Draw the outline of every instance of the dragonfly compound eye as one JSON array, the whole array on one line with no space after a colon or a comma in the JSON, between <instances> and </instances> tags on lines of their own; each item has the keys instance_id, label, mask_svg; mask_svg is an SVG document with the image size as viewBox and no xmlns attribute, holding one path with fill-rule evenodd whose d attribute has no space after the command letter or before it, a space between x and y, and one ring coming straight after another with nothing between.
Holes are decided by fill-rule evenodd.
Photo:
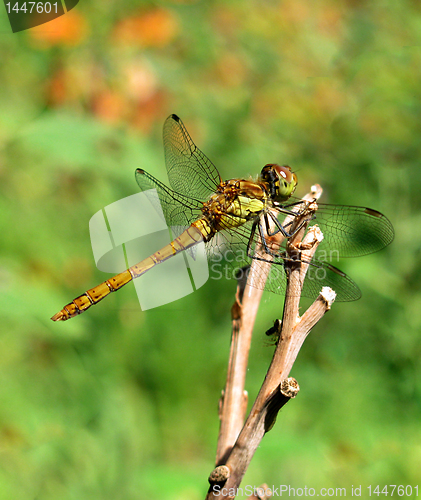
<instances>
[{"instance_id":1,"label":"dragonfly compound eye","mask_svg":"<svg viewBox=\"0 0 421 500\"><path fill-rule=\"evenodd\" d=\"M285 185L290 184L297 183L297 179L295 173L292 172L290 167L286 165L282 166L277 165L273 165L273 167L281 181Z\"/></svg>"},{"instance_id":2,"label":"dragonfly compound eye","mask_svg":"<svg viewBox=\"0 0 421 500\"><path fill-rule=\"evenodd\" d=\"M289 166L282 166L275 164L267 164L263 169L261 175L262 180L267 184L270 196L277 202L282 202L287 200L291 196L295 189L297 184L297 178Z\"/></svg>"},{"instance_id":3,"label":"dragonfly compound eye","mask_svg":"<svg viewBox=\"0 0 421 500\"><path fill-rule=\"evenodd\" d=\"M278 177L279 181L279 189L278 198L285 199L289 198L295 190L297 183L297 179L296 174L292 172L290 167L286 165L284 166L274 165L273 167Z\"/></svg>"}]
</instances>

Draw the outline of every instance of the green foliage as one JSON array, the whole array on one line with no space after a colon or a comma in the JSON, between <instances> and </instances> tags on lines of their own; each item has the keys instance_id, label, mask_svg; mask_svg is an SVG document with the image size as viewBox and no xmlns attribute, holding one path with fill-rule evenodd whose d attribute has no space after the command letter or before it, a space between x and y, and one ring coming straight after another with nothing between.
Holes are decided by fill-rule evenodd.
<instances>
[{"instance_id":1,"label":"green foliage","mask_svg":"<svg viewBox=\"0 0 421 500\"><path fill-rule=\"evenodd\" d=\"M307 339L292 373L300 383L302 393L283 409L273 430L265 437L244 480L244 484L290 484L296 487L343 487L394 484L417 484L421 459L421 402L420 213L421 13L416 2L306 2L162 2L94 2L79 3L68 26L7 35L6 19L0 19L2 63L0 67L0 291L1 342L0 375L0 499L196 499L205 496L207 476L212 468L218 430L217 403L224 381L229 346L230 312L235 286L232 281L210 281L195 293L167 306L141 313L131 284L82 316L63 324L53 324L48 318L77 295L106 278L94 268L87 221L106 205L137 192L133 171L139 166L166 181L160 131L165 118L173 111L181 116L196 142L215 163L224 178L257 174L266 162L290 164L299 177L298 195L318 181L325 189L322 201L369 206L387 214L397 230L394 244L379 254L339 263L361 287L364 296L358 303L336 304ZM247 383L251 401L262 382L272 352L264 333L282 313L282 299L267 294L260 308Z\"/></svg>"}]
</instances>

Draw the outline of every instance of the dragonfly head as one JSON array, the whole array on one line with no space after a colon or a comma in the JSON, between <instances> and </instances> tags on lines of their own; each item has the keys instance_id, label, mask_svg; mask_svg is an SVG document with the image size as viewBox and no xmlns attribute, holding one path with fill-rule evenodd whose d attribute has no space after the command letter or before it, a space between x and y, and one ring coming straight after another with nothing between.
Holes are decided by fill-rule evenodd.
<instances>
[{"instance_id":1,"label":"dragonfly head","mask_svg":"<svg viewBox=\"0 0 421 500\"><path fill-rule=\"evenodd\" d=\"M288 200L295 190L298 181L296 175L291 170L290 166L280 166L276 164L267 164L262 170L260 178L266 185L270 196L274 201L281 202Z\"/></svg>"}]
</instances>

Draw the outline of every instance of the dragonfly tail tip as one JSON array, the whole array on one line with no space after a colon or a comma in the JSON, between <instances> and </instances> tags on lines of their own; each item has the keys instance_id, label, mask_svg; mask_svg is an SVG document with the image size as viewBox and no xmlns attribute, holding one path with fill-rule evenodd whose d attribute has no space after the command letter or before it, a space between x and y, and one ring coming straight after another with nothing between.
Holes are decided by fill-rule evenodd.
<instances>
[{"instance_id":1,"label":"dragonfly tail tip","mask_svg":"<svg viewBox=\"0 0 421 500\"><path fill-rule=\"evenodd\" d=\"M62 311L61 311L57 313L52 317L51 316L51 320L56 322L57 321L64 321L66 319Z\"/></svg>"}]
</instances>

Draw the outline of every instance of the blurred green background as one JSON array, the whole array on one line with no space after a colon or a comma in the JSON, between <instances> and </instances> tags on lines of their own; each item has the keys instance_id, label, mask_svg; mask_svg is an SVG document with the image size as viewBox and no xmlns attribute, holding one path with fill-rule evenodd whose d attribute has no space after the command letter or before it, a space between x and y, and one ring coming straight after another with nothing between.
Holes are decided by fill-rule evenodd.
<instances>
[{"instance_id":1,"label":"blurred green background","mask_svg":"<svg viewBox=\"0 0 421 500\"><path fill-rule=\"evenodd\" d=\"M0 328L0 499L203 499L214 461L218 428L217 403L225 380L235 282L212 280L193 294L167 306L141 313L132 284L80 317L59 325L48 318L76 296L109 276L95 269L88 231L90 217L108 204L138 192L133 170L139 166L166 181L161 134L163 122L170 113L179 114L196 142L219 168L223 178L256 175L265 163L290 164L300 178L297 193L303 195L315 181L324 187L323 201L368 206L388 214L397 231L394 244L377 254L339 264L360 286L364 296L359 302L335 305L308 337L292 371L302 388L299 396L282 411L273 430L262 440L242 485L284 484L296 487L346 487L361 485L364 499L369 485L417 485L421 466L421 294L421 196L421 3L415 2L304 0L151 2L82 0L68 15L40 27L12 35L4 10L0 16ZM265 294L256 325L246 386L253 401L274 351L264 334L282 312L282 297Z\"/></svg>"}]
</instances>

